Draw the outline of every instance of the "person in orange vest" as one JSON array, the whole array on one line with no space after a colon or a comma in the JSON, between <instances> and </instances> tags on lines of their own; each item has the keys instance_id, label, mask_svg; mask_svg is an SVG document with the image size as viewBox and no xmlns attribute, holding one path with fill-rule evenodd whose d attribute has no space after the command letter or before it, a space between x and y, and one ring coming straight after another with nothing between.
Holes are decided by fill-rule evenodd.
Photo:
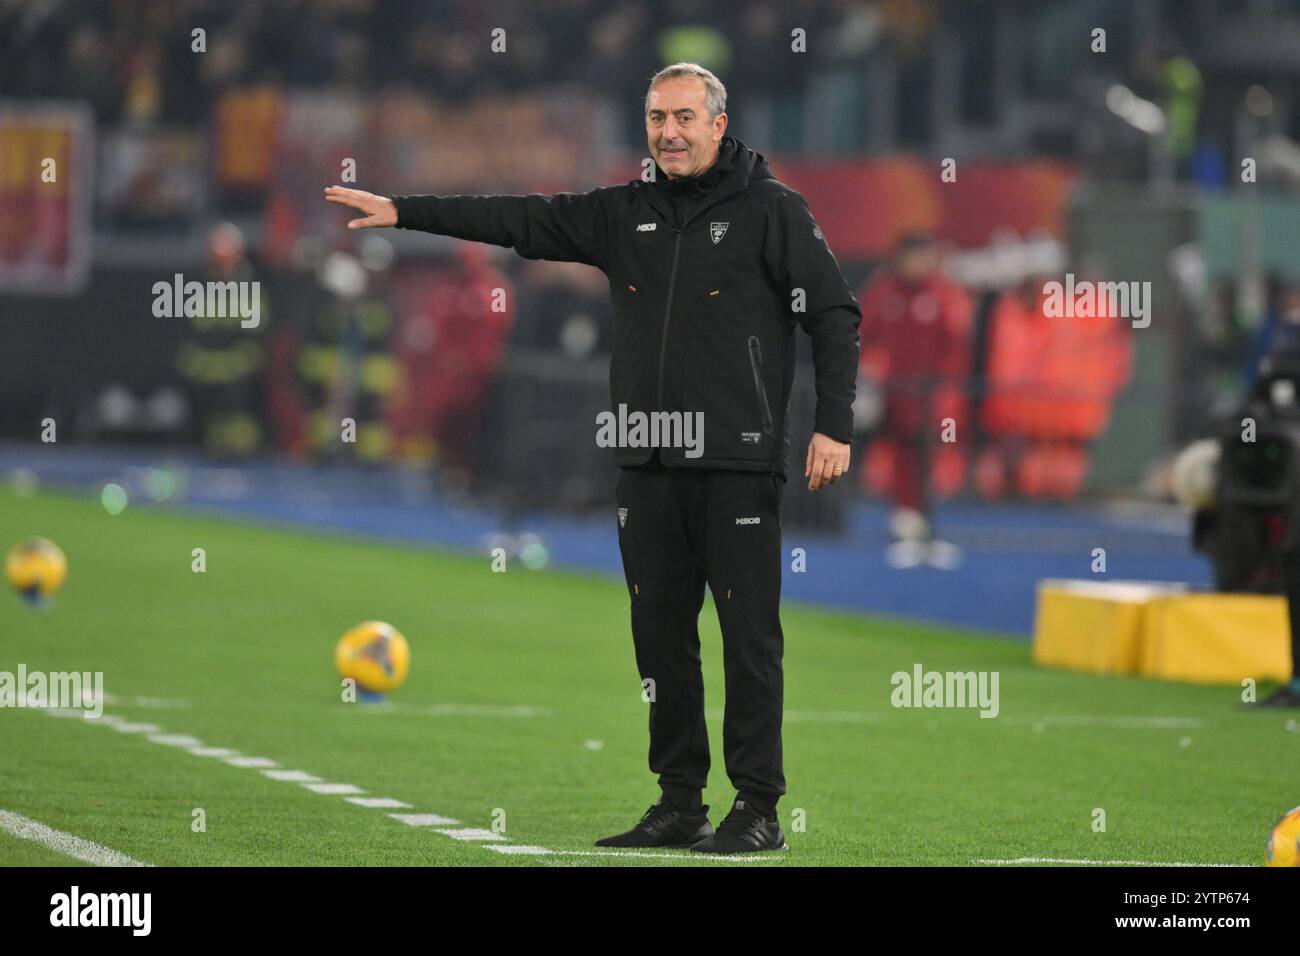
<instances>
[{"instance_id":1,"label":"person in orange vest","mask_svg":"<svg viewBox=\"0 0 1300 956\"><path fill-rule=\"evenodd\" d=\"M1080 489L1088 466L1088 446L1106 427L1115 395L1128 382L1132 364L1132 342L1127 325L1110 314L1104 302L1089 313L1050 318L1045 312L1045 282L1040 276L1006 291L992 309L986 363L986 396L980 413L987 444L976 467L976 484L983 497L998 498L1011 489L1027 497L1073 498Z\"/></svg>"}]
</instances>

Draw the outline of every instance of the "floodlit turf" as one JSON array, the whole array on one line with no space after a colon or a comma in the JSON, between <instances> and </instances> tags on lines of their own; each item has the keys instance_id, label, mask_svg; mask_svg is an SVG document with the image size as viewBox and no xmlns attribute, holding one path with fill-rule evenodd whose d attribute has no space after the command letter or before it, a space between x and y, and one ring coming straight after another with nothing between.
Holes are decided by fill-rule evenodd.
<instances>
[{"instance_id":1,"label":"floodlit turf","mask_svg":"<svg viewBox=\"0 0 1300 956\"><path fill-rule=\"evenodd\" d=\"M0 595L0 670L103 671L112 714L231 749L413 805L409 813L437 813L485 830L502 820L510 843L595 853L592 840L630 825L657 794L645 764L646 720L621 581L553 571L492 573L488 558L455 556L136 507L112 518L91 500L46 493L21 499L0 490L0 547L34 534L58 541L70 560L68 584L51 609L33 611L9 590ZM1288 712L1242 712L1238 690L1067 674L1032 667L1027 643L919 625L787 606L785 758L789 792L780 805L791 851L762 865L957 864L1025 857L1259 864L1270 826L1300 798L1295 770L1300 739ZM0 712L0 806L153 864L562 865L731 865L672 850L672 859L557 855L508 857L349 803L107 726L25 709ZM342 703L331 651L342 631L367 618L387 620L406 633L412 648L412 675L387 708ZM920 662L927 670L1000 672L1000 716L982 720L974 710L892 709L890 675ZM721 755L721 637L707 604L702 629L714 767L706 797L716 826L732 797ZM0 833L0 863L47 864L58 857ZM206 549L207 572L191 572L192 548ZM1106 833L1093 832L1094 808L1105 809ZM206 815L206 832L193 832L194 810Z\"/></svg>"}]
</instances>

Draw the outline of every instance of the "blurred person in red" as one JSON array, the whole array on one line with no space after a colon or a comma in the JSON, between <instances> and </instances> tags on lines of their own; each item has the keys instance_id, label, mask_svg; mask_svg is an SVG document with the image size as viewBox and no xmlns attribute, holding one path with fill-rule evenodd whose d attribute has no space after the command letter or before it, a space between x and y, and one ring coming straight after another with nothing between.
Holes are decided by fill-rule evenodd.
<instances>
[{"instance_id":1,"label":"blurred person in red","mask_svg":"<svg viewBox=\"0 0 1300 956\"><path fill-rule=\"evenodd\" d=\"M884 392L883 421L864 461L863 482L873 490L892 499L896 506L890 525L896 541L887 554L891 564L902 567L928 562L950 568L959 558L954 545L934 539L931 512L931 491L949 495L960 487L964 471L963 443L969 436L967 388L971 361L970 345L973 308L969 294L941 272L938 246L930 235L913 231L901 236L886 266L870 278L859 293L863 316L860 373L877 384Z\"/></svg>"},{"instance_id":2,"label":"blurred person in red","mask_svg":"<svg viewBox=\"0 0 1300 956\"><path fill-rule=\"evenodd\" d=\"M403 384L391 418L393 431L410 458L421 458L429 440L446 478L464 487L472 473L476 431L485 395L499 363L514 317L514 289L504 274L490 263L486 249L478 243L456 242L451 262L420 291L424 306L408 313L402 324L397 348Z\"/></svg>"}]
</instances>

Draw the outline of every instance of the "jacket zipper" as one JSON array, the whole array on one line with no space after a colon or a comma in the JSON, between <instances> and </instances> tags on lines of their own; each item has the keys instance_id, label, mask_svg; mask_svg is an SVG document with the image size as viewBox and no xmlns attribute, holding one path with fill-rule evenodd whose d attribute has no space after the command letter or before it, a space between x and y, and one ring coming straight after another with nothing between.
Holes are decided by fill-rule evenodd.
<instances>
[{"instance_id":1,"label":"jacket zipper","mask_svg":"<svg viewBox=\"0 0 1300 956\"><path fill-rule=\"evenodd\" d=\"M675 224L675 217L671 218L654 202L648 200L648 204L654 209L664 221L672 226L675 238L673 258L665 308L658 372L657 389L657 410L663 411L663 376L672 299L677 271L681 241L684 229L694 220L710 209L729 199L737 191L733 190L712 200L698 209L679 226ZM771 431L770 424L766 431Z\"/></svg>"},{"instance_id":2,"label":"jacket zipper","mask_svg":"<svg viewBox=\"0 0 1300 956\"><path fill-rule=\"evenodd\" d=\"M661 341L661 349L658 370L657 395L656 411L663 411L663 387L664 367L672 300L675 284L682 233L682 229L674 226L675 241L670 278L667 294Z\"/></svg>"},{"instance_id":3,"label":"jacket zipper","mask_svg":"<svg viewBox=\"0 0 1300 956\"><path fill-rule=\"evenodd\" d=\"M762 417L763 432L770 434L773 430L774 424L766 392L762 381L760 341L757 336L750 336L748 342L750 362L754 377L755 388L760 401Z\"/></svg>"}]
</instances>

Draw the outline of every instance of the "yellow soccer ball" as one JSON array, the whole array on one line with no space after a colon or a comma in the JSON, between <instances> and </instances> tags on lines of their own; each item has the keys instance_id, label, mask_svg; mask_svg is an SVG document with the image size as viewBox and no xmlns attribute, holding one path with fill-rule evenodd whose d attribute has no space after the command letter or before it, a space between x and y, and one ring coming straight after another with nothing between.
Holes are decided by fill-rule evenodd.
<instances>
[{"instance_id":1,"label":"yellow soccer ball","mask_svg":"<svg viewBox=\"0 0 1300 956\"><path fill-rule=\"evenodd\" d=\"M406 638L390 624L371 620L358 625L347 632L338 643L335 654L336 667L341 676L354 679L359 689L374 693L385 693L397 689L405 680L409 672L410 652Z\"/></svg>"},{"instance_id":2,"label":"yellow soccer ball","mask_svg":"<svg viewBox=\"0 0 1300 956\"><path fill-rule=\"evenodd\" d=\"M30 601L40 603L52 597L63 586L67 573L67 560L60 548L51 541L38 537L19 543L10 550L5 561L6 574L11 585Z\"/></svg>"},{"instance_id":3,"label":"yellow soccer ball","mask_svg":"<svg viewBox=\"0 0 1300 956\"><path fill-rule=\"evenodd\" d=\"M1300 867L1300 805L1287 812L1272 830L1267 847L1267 867Z\"/></svg>"}]
</instances>

